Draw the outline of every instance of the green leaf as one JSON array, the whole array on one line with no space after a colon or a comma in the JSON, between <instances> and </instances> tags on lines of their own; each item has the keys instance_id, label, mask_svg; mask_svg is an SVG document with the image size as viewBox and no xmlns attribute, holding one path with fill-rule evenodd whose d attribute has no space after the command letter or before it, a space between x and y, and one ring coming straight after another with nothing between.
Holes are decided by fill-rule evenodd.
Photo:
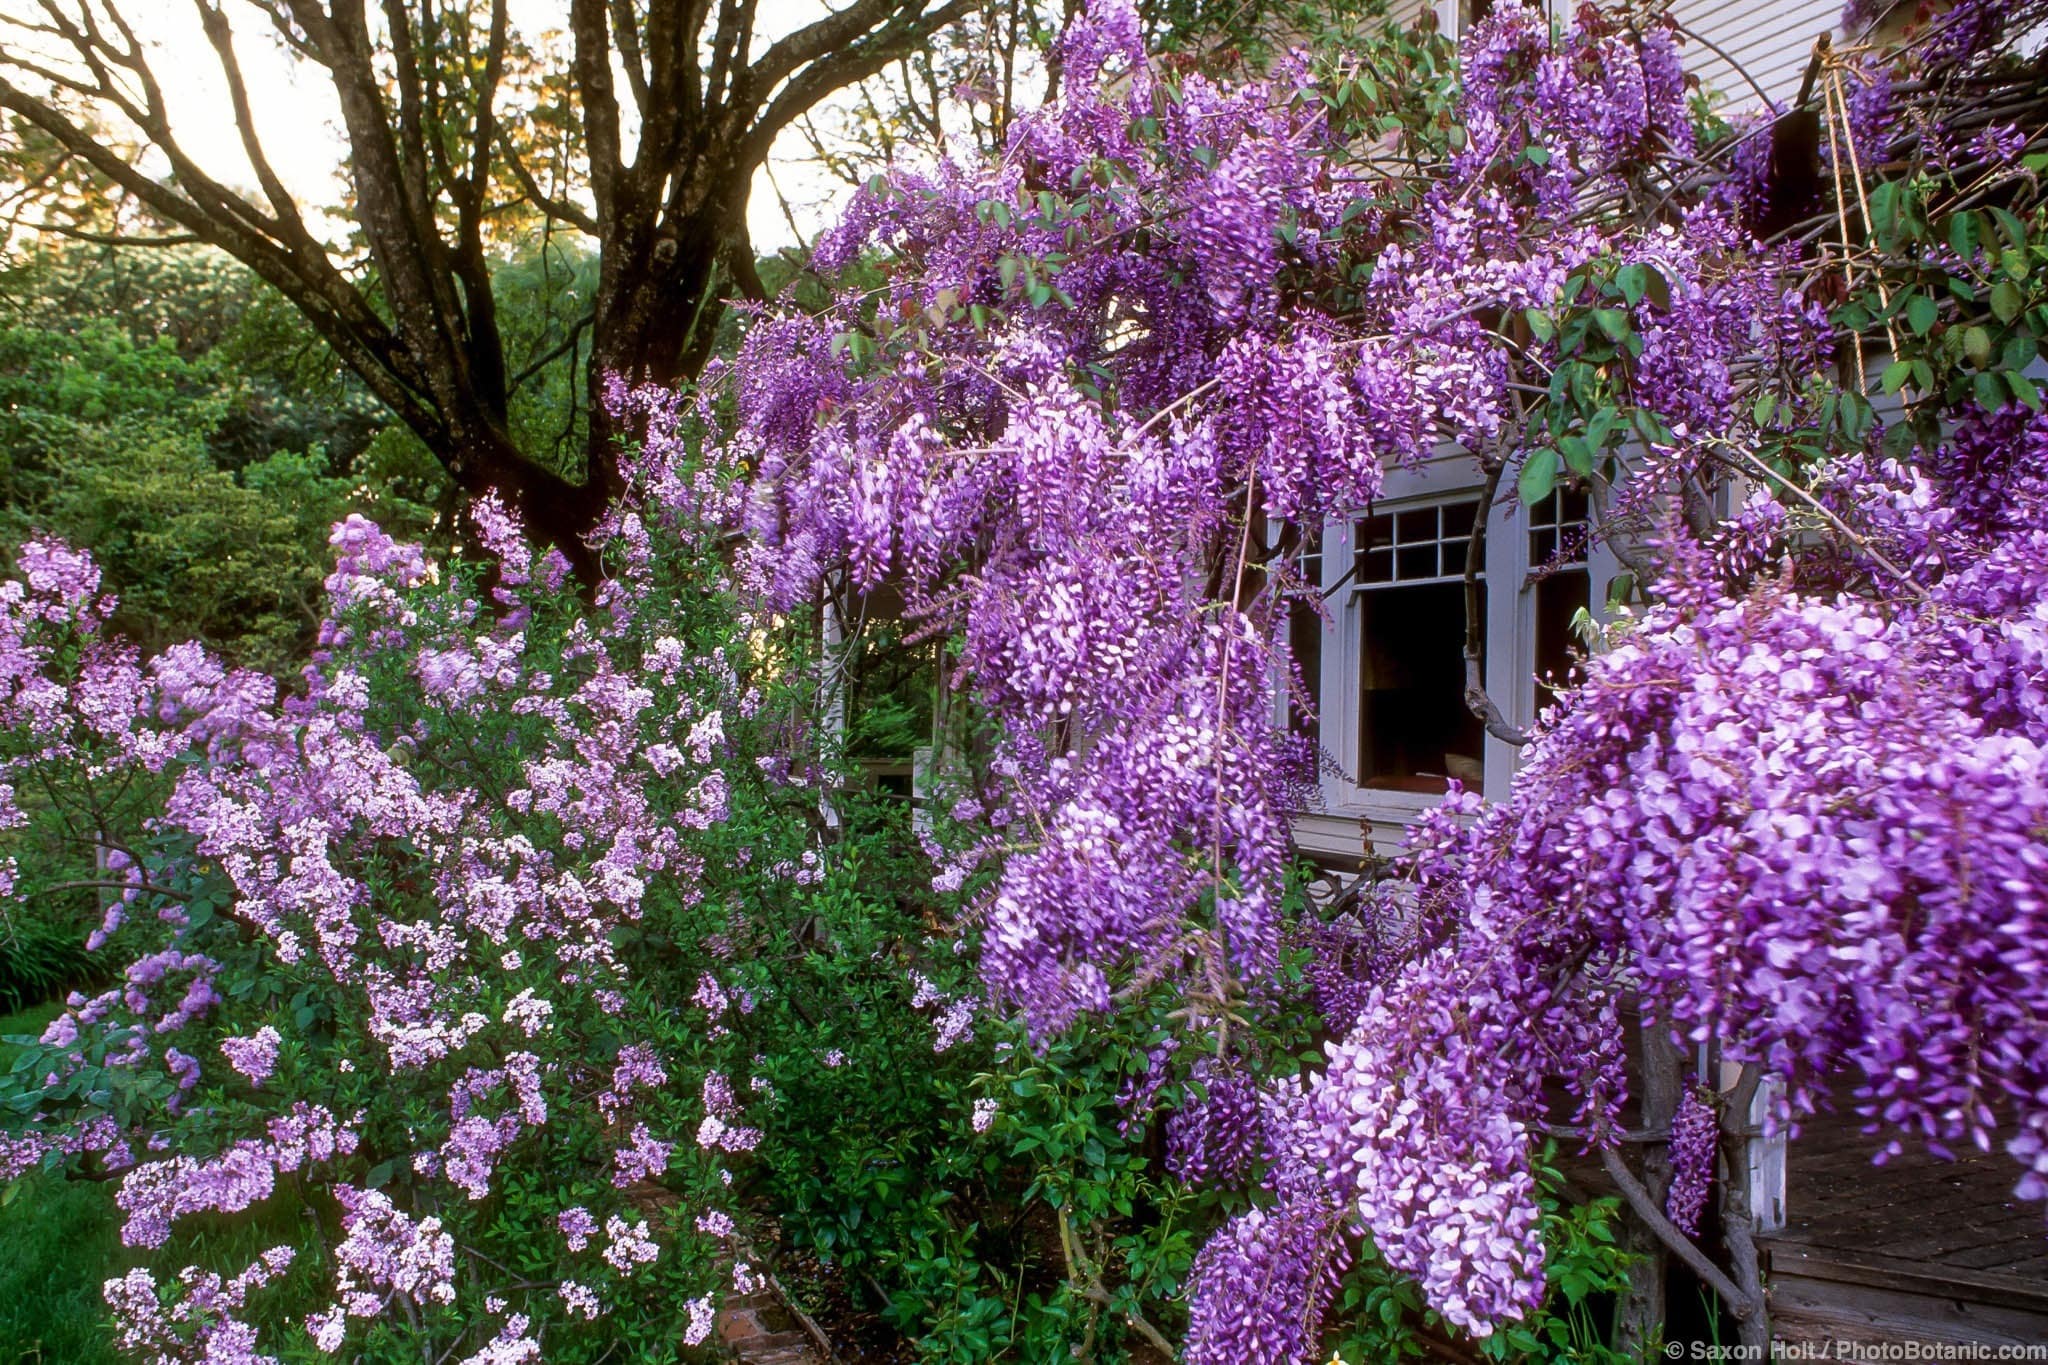
<instances>
[{"instance_id":1,"label":"green leaf","mask_svg":"<svg viewBox=\"0 0 2048 1365\"><path fill-rule=\"evenodd\" d=\"M1990 211L1997 221L2000 229L2007 241L2013 248L2024 251L2027 245L2027 232L2024 222L2009 210L2002 207L1993 206Z\"/></svg>"},{"instance_id":2,"label":"green leaf","mask_svg":"<svg viewBox=\"0 0 2048 1365\"><path fill-rule=\"evenodd\" d=\"M1548 341L1557 334L1554 320L1546 313L1540 310L1532 308L1525 310L1525 317L1533 336L1542 341Z\"/></svg>"},{"instance_id":3,"label":"green leaf","mask_svg":"<svg viewBox=\"0 0 2048 1365\"><path fill-rule=\"evenodd\" d=\"M2004 405L2006 394L2005 387L2000 376L1990 371L1985 371L1977 374L1973 383L1974 396L1979 407L1988 412L1994 412Z\"/></svg>"},{"instance_id":4,"label":"green leaf","mask_svg":"<svg viewBox=\"0 0 2048 1365\"><path fill-rule=\"evenodd\" d=\"M1898 181L1886 181L1875 188L1869 196L1871 219L1880 237L1888 238L1897 234L1900 219L1902 186Z\"/></svg>"},{"instance_id":5,"label":"green leaf","mask_svg":"<svg viewBox=\"0 0 2048 1365\"><path fill-rule=\"evenodd\" d=\"M1947 235L1948 241L1955 253L1966 261L1974 255L1977 242L1977 225L1974 215L1965 212L1955 214L1950 218Z\"/></svg>"},{"instance_id":6,"label":"green leaf","mask_svg":"<svg viewBox=\"0 0 2048 1365\"><path fill-rule=\"evenodd\" d=\"M1909 324L1916 335L1925 337L1936 321L1938 309L1934 299L1930 295L1915 293L1907 303L1905 312Z\"/></svg>"},{"instance_id":7,"label":"green leaf","mask_svg":"<svg viewBox=\"0 0 2048 1365\"><path fill-rule=\"evenodd\" d=\"M1643 443L1650 446L1667 445L1672 441L1671 432L1652 414L1644 408L1635 408L1630 413L1631 422Z\"/></svg>"},{"instance_id":8,"label":"green leaf","mask_svg":"<svg viewBox=\"0 0 2048 1365\"><path fill-rule=\"evenodd\" d=\"M1594 466L1594 457L1592 448L1584 437L1576 435L1568 435L1559 440L1558 447L1567 467L1575 474L1581 477L1590 477Z\"/></svg>"},{"instance_id":9,"label":"green leaf","mask_svg":"<svg viewBox=\"0 0 2048 1365\"><path fill-rule=\"evenodd\" d=\"M1617 408L1609 406L1599 409L1586 425L1585 440L1593 451L1603 450L1608 446L1613 430L1620 420L1620 414Z\"/></svg>"},{"instance_id":10,"label":"green leaf","mask_svg":"<svg viewBox=\"0 0 2048 1365\"><path fill-rule=\"evenodd\" d=\"M1671 291L1669 282L1661 271L1652 266L1646 266L1645 295L1654 306L1663 311L1669 311L1671 304Z\"/></svg>"},{"instance_id":11,"label":"green leaf","mask_svg":"<svg viewBox=\"0 0 2048 1365\"><path fill-rule=\"evenodd\" d=\"M1897 393L1906 383L1913 373L1913 363L1909 360L1898 360L1887 366L1882 375L1881 384L1882 390L1888 394Z\"/></svg>"},{"instance_id":12,"label":"green leaf","mask_svg":"<svg viewBox=\"0 0 2048 1365\"><path fill-rule=\"evenodd\" d=\"M1639 263L1632 263L1621 268L1617 273L1615 279L1624 299L1632 308L1642 299L1646 290L1646 268Z\"/></svg>"},{"instance_id":13,"label":"green leaf","mask_svg":"<svg viewBox=\"0 0 2048 1365\"><path fill-rule=\"evenodd\" d=\"M1526 457L1518 477L1518 490L1522 504L1532 506L1549 496L1555 487L1560 462L1558 450L1545 447L1531 452Z\"/></svg>"},{"instance_id":14,"label":"green leaf","mask_svg":"<svg viewBox=\"0 0 2048 1365\"><path fill-rule=\"evenodd\" d=\"M1592 314L1593 321L1611 341L1619 342L1632 331L1627 314L1623 311L1615 309L1596 309Z\"/></svg>"},{"instance_id":15,"label":"green leaf","mask_svg":"<svg viewBox=\"0 0 2048 1365\"><path fill-rule=\"evenodd\" d=\"M2009 280L2004 280L1993 287L1989 301L1992 312L2001 322L2010 323L2023 311L2025 301L2023 293L2018 286Z\"/></svg>"},{"instance_id":16,"label":"green leaf","mask_svg":"<svg viewBox=\"0 0 2048 1365\"><path fill-rule=\"evenodd\" d=\"M1963 343L1964 353L1973 365L1983 366L1988 363L1992 354L1992 343L1988 331L1980 326L1971 326L1964 332Z\"/></svg>"}]
</instances>

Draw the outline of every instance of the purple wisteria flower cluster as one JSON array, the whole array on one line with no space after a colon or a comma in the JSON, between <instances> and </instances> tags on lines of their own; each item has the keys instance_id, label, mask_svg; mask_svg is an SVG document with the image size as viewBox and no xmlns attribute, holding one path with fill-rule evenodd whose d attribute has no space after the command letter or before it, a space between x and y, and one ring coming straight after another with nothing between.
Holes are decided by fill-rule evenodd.
<instances>
[{"instance_id":1,"label":"purple wisteria flower cluster","mask_svg":"<svg viewBox=\"0 0 2048 1365\"><path fill-rule=\"evenodd\" d=\"M1836 327L1797 247L1755 241L1742 176L1689 178L1703 149L1672 29L1588 5L1559 25L1531 6L1498 5L1464 43L1457 129L1434 179L1371 197L1353 189L1376 174L1324 73L1287 59L1263 82L1169 81L1147 65L1126 7L1105 0L1068 30L1058 103L1019 122L1000 160L894 173L868 187L824 252L828 266L869 250L886 281L814 312L766 311L728 374L733 414L713 434L747 480L740 581L776 608L892 590L920 630L957 646L949 676L1000 736L963 785L977 825L940 849L939 889L962 890L991 1001L1020 1010L1039 1039L1167 980L1199 1020L1275 999L1289 825L1316 757L1280 717L1306 710L1288 640L1292 554L1379 495L1387 470L1463 451L1494 535L1518 533L1502 476L1544 493L1543 458L1595 496L1597 532L1631 568L1639 609L1523 749L1513 798L1490 808L1460 793L1414 829L1406 860L1353 926L1356 950L1309 973L1342 1035L1305 1088L1264 1093L1258 1125L1229 1070L1213 1068L1169 1135L1184 1175L1307 1169L1316 1190L1231 1222L1199 1263L1190 1360L1307 1360L1317 1341L1321 1271L1359 1233L1453 1326L1476 1335L1540 1302L1544 1275L1532 1151L1561 1081L1594 1143L1614 1143L1627 1093L1628 1013L1787 1077L1796 1112L1843 1063L1862 1070L1868 1114L1941 1143L1985 1142L2009 1119L2023 1160L2048 1163L2033 999L2042 782L2034 721L2039 504L2028 498L2038 434L1975 423L1906 459L1877 460L1835 386ZM1867 68L1848 114L1875 140L1896 115L1883 71ZM1711 504L1733 468L1768 485L1725 527ZM1947 510L1988 499L2020 525L1965 529ZM1805 443L1799 488L1748 452ZM2009 162L2024 145L1990 127L1980 155ZM1770 176L1769 138L1742 139L1752 170ZM1259 1127L1285 1136L1253 1160L1238 1144ZM2015 469L2008 487L1943 470Z\"/></svg>"}]
</instances>

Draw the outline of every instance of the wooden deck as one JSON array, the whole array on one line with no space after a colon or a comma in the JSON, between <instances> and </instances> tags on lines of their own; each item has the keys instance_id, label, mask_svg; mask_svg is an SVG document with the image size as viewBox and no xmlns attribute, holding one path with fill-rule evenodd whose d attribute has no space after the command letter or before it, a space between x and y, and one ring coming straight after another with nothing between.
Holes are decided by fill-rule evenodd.
<instances>
[{"instance_id":1,"label":"wooden deck","mask_svg":"<svg viewBox=\"0 0 2048 1365\"><path fill-rule=\"evenodd\" d=\"M1876 1143L1850 1114L1810 1118L1791 1145L1787 1167L1787 1228L1764 1241L1775 1334L1792 1343L1835 1341L2030 1344L2048 1342L2048 1209L2012 1198L2020 1167L2002 1152L1967 1152L1951 1163L1913 1149L1879 1167L1870 1162Z\"/></svg>"}]
</instances>

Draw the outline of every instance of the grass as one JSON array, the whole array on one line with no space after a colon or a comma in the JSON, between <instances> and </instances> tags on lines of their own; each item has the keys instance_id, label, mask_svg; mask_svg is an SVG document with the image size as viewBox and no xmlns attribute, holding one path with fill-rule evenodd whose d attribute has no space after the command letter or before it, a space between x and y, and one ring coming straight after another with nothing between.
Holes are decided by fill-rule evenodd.
<instances>
[{"instance_id":1,"label":"grass","mask_svg":"<svg viewBox=\"0 0 2048 1365\"><path fill-rule=\"evenodd\" d=\"M99 1285L121 1260L111 1186L55 1179L34 1171L10 1186L0 1186L0 1298L0 1365L112 1365L116 1360ZM38 1033L59 1008L54 1004L0 1017L0 1036ZM0 1070L11 1064L13 1051L0 1042Z\"/></svg>"}]
</instances>

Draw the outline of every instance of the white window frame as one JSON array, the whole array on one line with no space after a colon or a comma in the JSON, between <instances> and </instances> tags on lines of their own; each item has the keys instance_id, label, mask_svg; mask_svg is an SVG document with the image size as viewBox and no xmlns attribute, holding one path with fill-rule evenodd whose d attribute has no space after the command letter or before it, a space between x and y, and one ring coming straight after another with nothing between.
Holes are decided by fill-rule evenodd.
<instances>
[{"instance_id":1,"label":"white window frame","mask_svg":"<svg viewBox=\"0 0 2048 1365\"><path fill-rule=\"evenodd\" d=\"M1319 562L1324 611L1318 679L1321 748L1327 760L1319 780L1320 808L1296 816L1296 842L1306 852L1341 858L1394 853L1411 822L1442 801L1438 795L1373 789L1357 784L1363 619L1353 600L1360 589L1350 574L1355 558L1355 526L1361 517L1481 497L1484 490L1475 458L1460 451L1441 454L1416 468L1387 470L1381 497L1369 507L1324 523ZM1524 728L1533 723L1540 705L1536 683L1536 597L1529 551L1530 527L1527 511L1509 490L1478 511L1487 518L1483 570L1486 576L1486 691L1511 724ZM1507 794L1518 758L1517 748L1489 734L1484 738L1482 796L1497 801ZM1589 606L1599 619L1620 564L1597 539L1586 555Z\"/></svg>"}]
</instances>

